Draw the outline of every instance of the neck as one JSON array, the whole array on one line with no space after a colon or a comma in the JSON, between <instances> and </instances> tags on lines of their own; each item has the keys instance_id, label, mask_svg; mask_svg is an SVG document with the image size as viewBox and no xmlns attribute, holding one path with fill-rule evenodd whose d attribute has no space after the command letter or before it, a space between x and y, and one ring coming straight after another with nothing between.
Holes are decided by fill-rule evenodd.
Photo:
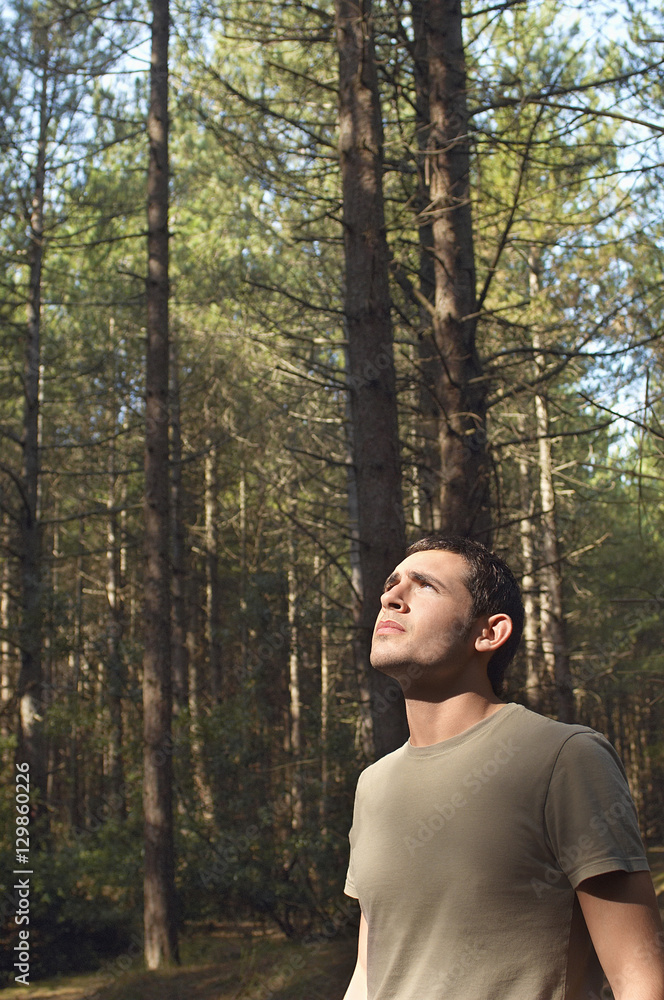
<instances>
[{"instance_id":1,"label":"neck","mask_svg":"<svg viewBox=\"0 0 664 1000\"><path fill-rule=\"evenodd\" d=\"M433 745L457 735L503 708L505 704L492 692L488 694L471 691L468 691L438 700L426 700L406 696L406 709L410 733L410 744L417 747Z\"/></svg>"}]
</instances>

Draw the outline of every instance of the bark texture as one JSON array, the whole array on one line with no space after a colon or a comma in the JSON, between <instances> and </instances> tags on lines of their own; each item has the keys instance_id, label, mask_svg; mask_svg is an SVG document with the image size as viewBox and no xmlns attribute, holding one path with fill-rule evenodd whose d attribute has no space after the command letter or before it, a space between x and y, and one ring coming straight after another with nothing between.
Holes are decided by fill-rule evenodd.
<instances>
[{"instance_id":1,"label":"bark texture","mask_svg":"<svg viewBox=\"0 0 664 1000\"><path fill-rule=\"evenodd\" d=\"M418 471L419 501L423 533L441 529L441 455L439 445L440 408L437 399L436 387L440 376L440 360L432 334L436 281L433 251L434 241L427 155L430 129L429 88L429 69L426 21L427 0L412 0L411 6L414 30L413 59L418 154L418 178L416 202L418 217L419 259L418 269L419 297L418 363L419 367L418 420L419 454Z\"/></svg>"},{"instance_id":2,"label":"bark texture","mask_svg":"<svg viewBox=\"0 0 664 1000\"><path fill-rule=\"evenodd\" d=\"M110 448L108 461L109 483L107 503L108 509L107 542L107 571L106 586L108 610L105 696L108 704L111 723L111 729L108 750L112 811L124 818L125 811L123 743L124 737L123 700L126 684L126 665L122 648L124 629L124 607L119 522L117 509L118 489L114 443Z\"/></svg>"},{"instance_id":3,"label":"bark texture","mask_svg":"<svg viewBox=\"0 0 664 1000\"><path fill-rule=\"evenodd\" d=\"M172 704L170 650L169 398L168 232L168 62L169 0L153 0L151 87L149 117L147 330L145 486L145 587L143 704L144 708L144 783L143 790L145 837L144 906L145 962L150 970L177 961L177 940L174 907L174 860L172 806L172 751L171 722Z\"/></svg>"},{"instance_id":4,"label":"bark texture","mask_svg":"<svg viewBox=\"0 0 664 1000\"><path fill-rule=\"evenodd\" d=\"M561 563L557 534L554 479L551 441L546 397L538 393L535 399L539 450L540 482L540 493L542 505L541 542L543 565L540 572L541 580L540 614L543 655L549 673L555 680L558 719L563 722L574 723L576 713L565 625Z\"/></svg>"},{"instance_id":5,"label":"bark texture","mask_svg":"<svg viewBox=\"0 0 664 1000\"><path fill-rule=\"evenodd\" d=\"M357 490L357 527L360 569L355 620L357 639L355 646L360 671L369 678L374 750L379 757L403 743L407 733L402 695L394 683L369 667L370 640L384 580L403 555L405 540L401 494L399 445L388 269L388 252L385 229L382 183L382 127L375 64L370 0L335 0L336 26L339 58L340 158L343 189L343 219L346 283L344 304L348 344L347 353L351 423L352 470Z\"/></svg>"},{"instance_id":6,"label":"bark texture","mask_svg":"<svg viewBox=\"0 0 664 1000\"><path fill-rule=\"evenodd\" d=\"M562 563L559 552L557 525L555 483L551 433L546 389L542 389L535 394L535 415L538 444L539 486L542 510L540 531L542 564L540 571L540 626L545 676L552 678L555 686L558 719L569 724L575 721L576 709L568 647L564 610ZM532 301L536 302L540 292L539 274L540 270L536 255L533 251L529 256L529 288ZM532 340L536 370L542 375L546 366L539 334L534 331Z\"/></svg>"},{"instance_id":7,"label":"bark texture","mask_svg":"<svg viewBox=\"0 0 664 1000\"><path fill-rule=\"evenodd\" d=\"M176 340L170 336L170 381L171 385L170 406L171 450L171 538L172 560L172 626L171 649L174 707L179 713L188 706L189 693L186 590L187 569L186 560L186 534L184 524L184 491L182 469L182 441L178 353Z\"/></svg>"},{"instance_id":8,"label":"bark texture","mask_svg":"<svg viewBox=\"0 0 664 1000\"><path fill-rule=\"evenodd\" d=\"M526 665L526 676L525 691L528 708L543 714L545 710L546 678L546 665L543 658L538 655L537 612L537 589L535 577L535 541L533 523L533 492L530 484L529 465L524 450L519 455L521 514L519 532L523 570L521 585L525 615L523 638L523 647ZM519 426L521 433L525 433L525 419L521 419Z\"/></svg>"},{"instance_id":9,"label":"bark texture","mask_svg":"<svg viewBox=\"0 0 664 1000\"><path fill-rule=\"evenodd\" d=\"M205 542L206 590L207 640L210 684L213 703L220 703L222 694L221 610L220 582L219 578L218 535L219 510L218 505L218 464L217 447L213 432L206 442L205 469ZM205 408L206 424L209 420L209 411Z\"/></svg>"},{"instance_id":10,"label":"bark texture","mask_svg":"<svg viewBox=\"0 0 664 1000\"><path fill-rule=\"evenodd\" d=\"M433 503L434 517L441 529L490 541L489 465L486 434L487 385L476 347L477 310L470 191L470 148L461 6L459 0L428 0L412 4L418 69L418 115L424 150L424 184L430 196L420 215L421 239L431 239L435 290L432 329L428 343L425 337L421 350L425 440L431 438L430 422L437 419L439 456L431 473L439 478L439 500ZM430 270L423 268L422 289L426 297L430 280Z\"/></svg>"},{"instance_id":11,"label":"bark texture","mask_svg":"<svg viewBox=\"0 0 664 1000\"><path fill-rule=\"evenodd\" d=\"M50 116L48 47L44 45L40 58L39 91L36 95L39 109L39 133L36 161L33 176L32 203L29 221L30 261L23 382L24 386L24 403L22 437L22 468L19 530L21 601L21 664L18 682L19 721L17 759L30 764L30 783L35 792L37 814L45 818L47 770L44 731L43 669L42 664L42 573L41 528L39 516L40 465L41 304L44 249L44 213L48 136Z\"/></svg>"}]
</instances>

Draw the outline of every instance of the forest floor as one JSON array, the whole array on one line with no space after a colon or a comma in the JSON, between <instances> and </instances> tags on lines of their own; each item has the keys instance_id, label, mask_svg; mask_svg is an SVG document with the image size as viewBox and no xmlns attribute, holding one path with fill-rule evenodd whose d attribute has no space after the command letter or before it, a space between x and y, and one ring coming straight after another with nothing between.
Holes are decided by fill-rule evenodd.
<instances>
[{"instance_id":1,"label":"forest floor","mask_svg":"<svg viewBox=\"0 0 664 1000\"><path fill-rule=\"evenodd\" d=\"M12 987L1 991L3 1000L131 1000L332 1000L343 996L355 962L356 943L355 938L338 934L335 938L308 944L288 941L280 933L247 923L190 928L181 941L181 965L169 971L148 973L142 970L140 956L120 956L95 973L63 975L28 986ZM664 846L648 852L661 909L664 915Z\"/></svg>"},{"instance_id":2,"label":"forest floor","mask_svg":"<svg viewBox=\"0 0 664 1000\"><path fill-rule=\"evenodd\" d=\"M58 976L28 986L12 987L0 991L3 1000L154 1000L329 1000L343 997L355 964L356 937L347 935L308 944L288 941L278 932L267 931L255 925L220 925L190 928L183 936L180 943L182 965L162 972L146 972L142 967L141 956L122 956L106 963L99 972Z\"/></svg>"}]
</instances>

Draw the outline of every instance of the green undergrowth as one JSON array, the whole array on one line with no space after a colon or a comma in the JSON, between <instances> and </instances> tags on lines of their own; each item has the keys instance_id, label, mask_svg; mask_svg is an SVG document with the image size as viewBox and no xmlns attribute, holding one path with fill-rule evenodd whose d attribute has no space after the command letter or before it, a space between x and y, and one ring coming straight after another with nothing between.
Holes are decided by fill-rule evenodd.
<instances>
[{"instance_id":1,"label":"green undergrowth","mask_svg":"<svg viewBox=\"0 0 664 1000\"><path fill-rule=\"evenodd\" d=\"M60 976L25 987L11 987L0 992L3 1000L26 998L33 1000L329 1000L330 996L342 996L354 966L356 944L353 935L344 933L331 940L323 938L302 942L289 941L276 932L266 932L250 925L232 927L210 926L189 931L181 940L181 965L160 972L145 972L140 954L129 953L107 964L98 973L69 976Z\"/></svg>"}]
</instances>

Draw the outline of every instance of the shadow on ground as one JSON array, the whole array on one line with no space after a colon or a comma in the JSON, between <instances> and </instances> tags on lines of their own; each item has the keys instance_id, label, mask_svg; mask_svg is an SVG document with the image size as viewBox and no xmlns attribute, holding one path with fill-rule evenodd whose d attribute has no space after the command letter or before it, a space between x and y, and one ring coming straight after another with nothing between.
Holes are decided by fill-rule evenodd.
<instances>
[{"instance_id":1,"label":"shadow on ground","mask_svg":"<svg viewBox=\"0 0 664 1000\"><path fill-rule=\"evenodd\" d=\"M287 941L276 935L233 930L227 927L189 935L182 940L183 965L167 970L150 973L119 959L98 972L58 977L28 986L10 987L0 992L2 1000L115 1000L325 1000L343 996L354 967L356 945L352 934L308 944Z\"/></svg>"}]
</instances>

